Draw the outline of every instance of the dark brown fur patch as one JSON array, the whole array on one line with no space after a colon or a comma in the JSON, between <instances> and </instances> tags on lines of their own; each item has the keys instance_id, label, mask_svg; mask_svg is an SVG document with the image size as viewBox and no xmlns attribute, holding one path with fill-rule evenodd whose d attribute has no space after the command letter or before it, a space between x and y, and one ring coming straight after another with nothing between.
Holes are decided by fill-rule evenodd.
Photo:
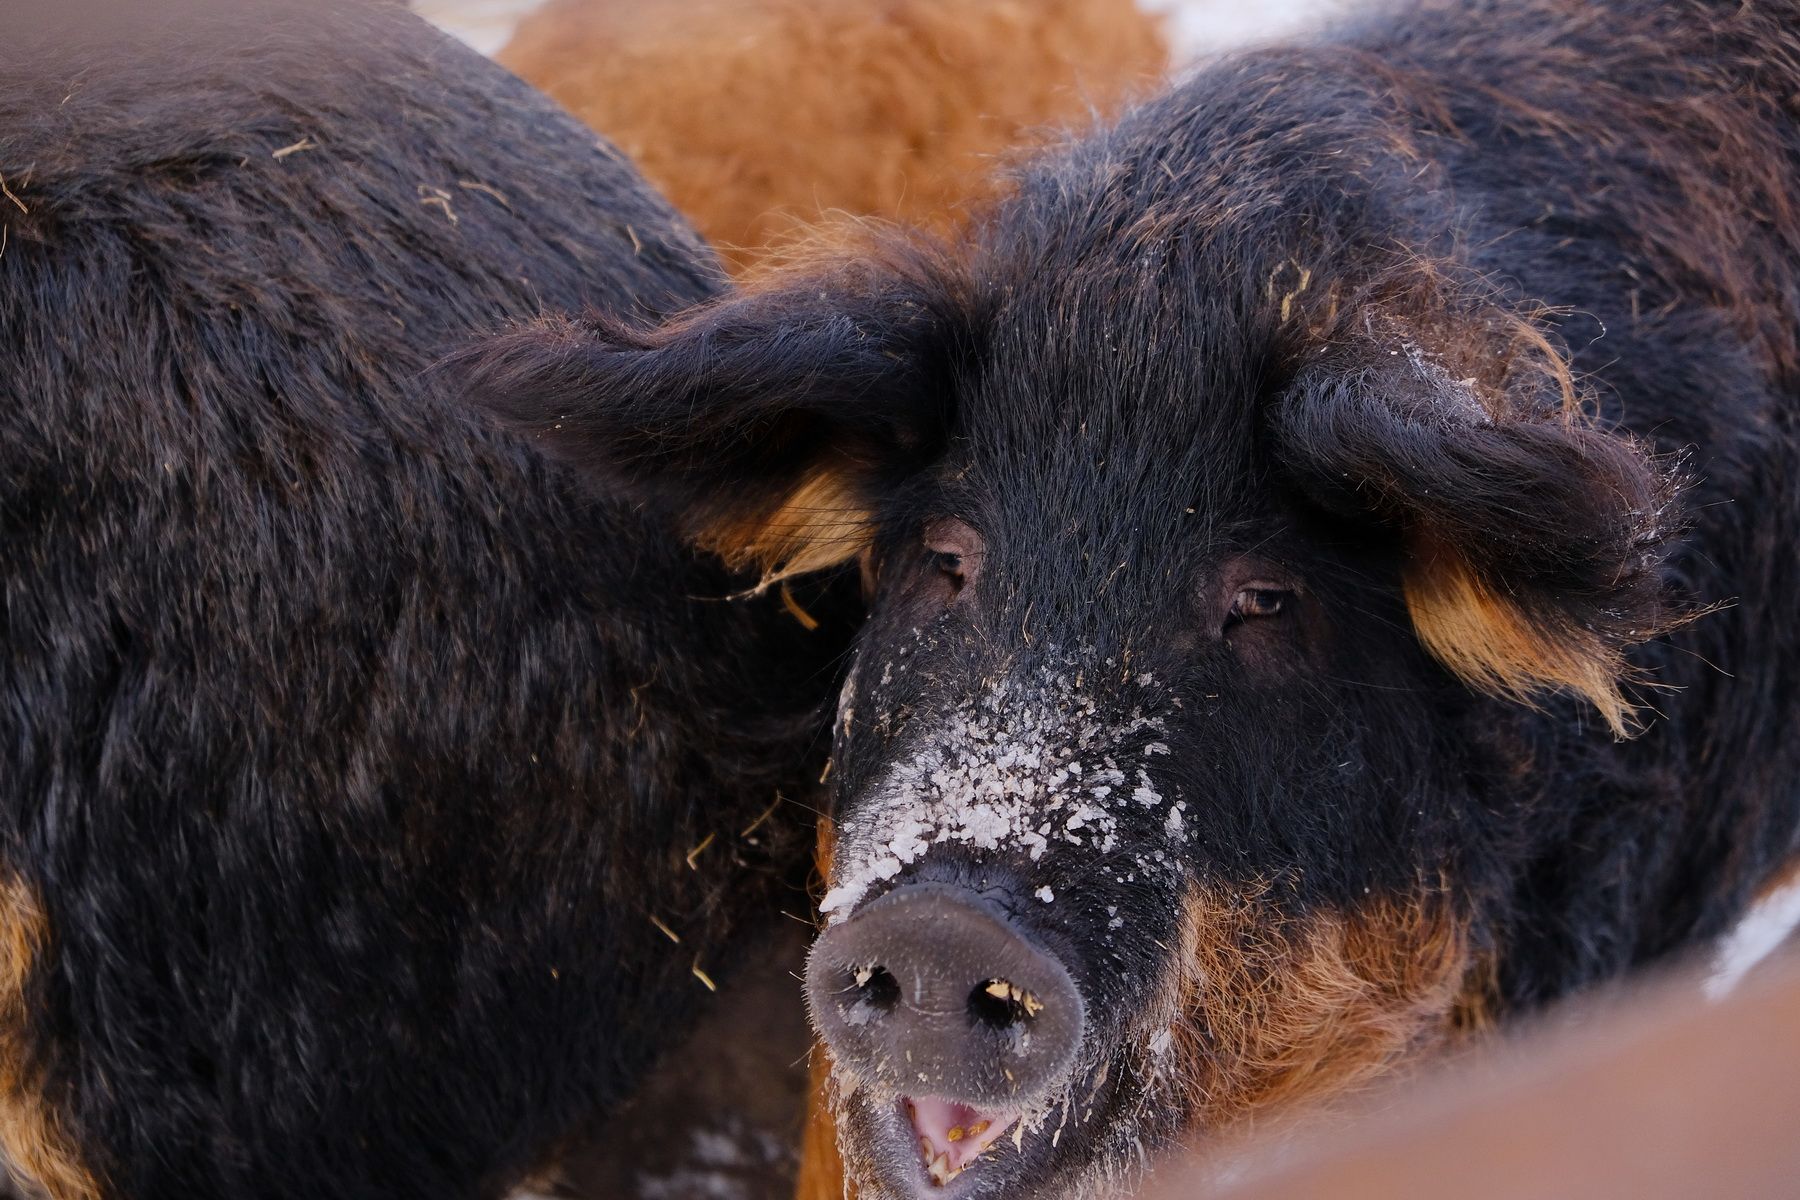
<instances>
[{"instance_id":1,"label":"dark brown fur patch","mask_svg":"<svg viewBox=\"0 0 1800 1200\"><path fill-rule=\"evenodd\" d=\"M1178 1015L1173 1032L1188 1127L1197 1135L1241 1134L1350 1093L1380 1078L1410 1056L1451 1041L1465 1015L1464 999L1472 976L1472 958L1463 924L1436 898L1376 898L1354 912L1287 917L1256 892L1197 886L1189 892L1174 985Z\"/></svg>"},{"instance_id":2,"label":"dark brown fur patch","mask_svg":"<svg viewBox=\"0 0 1800 1200\"><path fill-rule=\"evenodd\" d=\"M830 1097L830 1062L828 1053L823 1044L815 1041L811 1059L808 1109L803 1134L796 1200L856 1200L857 1192L849 1180L839 1151L837 1129Z\"/></svg>"},{"instance_id":3,"label":"dark brown fur patch","mask_svg":"<svg viewBox=\"0 0 1800 1200\"><path fill-rule=\"evenodd\" d=\"M29 1018L26 996L27 981L48 940L48 928L42 911L29 885L15 876L0 877L0 1149L13 1167L43 1189L54 1200L90 1200L100 1194L92 1176L82 1164L43 1096L37 1070L32 1064L25 1031Z\"/></svg>"},{"instance_id":4,"label":"dark brown fur patch","mask_svg":"<svg viewBox=\"0 0 1800 1200\"><path fill-rule=\"evenodd\" d=\"M810 1063L810 1083L795 1200L856 1200L855 1190L849 1180L839 1150L838 1136L831 1098L831 1067L828 1049L815 1036ZM829 878L835 843L835 827L830 817L820 817L815 853L815 885L821 889Z\"/></svg>"}]
</instances>

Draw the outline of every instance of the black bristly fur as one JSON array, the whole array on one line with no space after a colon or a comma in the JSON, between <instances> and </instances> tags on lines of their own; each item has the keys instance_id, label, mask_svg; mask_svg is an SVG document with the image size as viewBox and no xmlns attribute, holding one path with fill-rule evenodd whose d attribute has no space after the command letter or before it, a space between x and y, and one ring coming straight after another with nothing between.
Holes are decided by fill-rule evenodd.
<instances>
[{"instance_id":1,"label":"black bristly fur","mask_svg":"<svg viewBox=\"0 0 1800 1200\"><path fill-rule=\"evenodd\" d=\"M1167 1009L1183 915L1194 897L1251 897L1256 929L1200 929L1228 947L1278 944L1291 930L1388 919L1397 939L1446 914L1453 973L1416 1009L1385 980L1404 1047L1450 1036L1460 1011L1519 1012L1718 936L1800 844L1800 623L1800 4L1771 2L1479 0L1400 7L1316 43L1228 57L1122 119L1039 159L958 244L883 251L866 277L830 265L646 335L676 379L591 345L591 388L555 374L566 332L508 343L505 410L553 439L532 398L540 369L559 383L553 412L595 432L567 448L592 473L717 519L724 504L753 521L780 499L756 492L765 396L874 397L867 415L834 417L811 464L781 459L784 477L883 447L837 429L908 429L890 453L845 474L868 524L871 612L841 705L834 762L833 920L886 889L934 879L1004 897L1019 927L1066 959L1092 1021L1066 1109L1051 1094L1020 1099L1068 1119L959 1179L958 1198L1091 1196L1153 1144L1245 1115L1256 1096L1208 1088L1244 1062L1208 1063L1206 1048L1292 981L1257 978L1234 1011ZM842 1143L853 1176L875 1192L921 1176L914 1141L894 1122L904 1074L878 1062L844 1090ZM932 324L870 328L872 299L902 287ZM979 574L951 579L929 544L934 527L979 548ZM794 334L851 328L892 358L888 383L867 377L880 359ZM1043 769L1070 756L1123 777L1107 796ZM1111 850L1089 822L1075 839L1062 800L1086 799L1117 824ZM1189 1083L1156 1065L1171 1024L1187 1030ZM707 329L732 325L732 369L715 385ZM958 828L971 807L1023 794L1022 809ZM1622 741L1623 713L1616 686L1644 705L1644 727Z\"/></svg>"},{"instance_id":2,"label":"black bristly fur","mask_svg":"<svg viewBox=\"0 0 1800 1200\"><path fill-rule=\"evenodd\" d=\"M7 1030L7 1109L40 1108L108 1199L499 1197L577 1121L617 1100L707 995L693 968L727 979L735 946L810 862L810 835L787 807L741 837L782 791L800 799L823 763L820 708L833 689L833 635L805 632L773 599L720 603L745 583L680 545L665 523L603 499L446 393L431 366L466 337L552 310L596 310L641 323L717 294L724 284L712 255L618 155L517 80L394 5L338 0L194 0L109 6L78 1L8 12L0 62L0 264L0 856L41 907L48 941L29 966L22 1030Z\"/></svg>"},{"instance_id":3,"label":"black bristly fur","mask_svg":"<svg viewBox=\"0 0 1800 1200\"><path fill-rule=\"evenodd\" d=\"M865 488L907 473L940 452L945 416L930 399L950 395L954 326L967 320L926 278L908 278L904 260L845 262L830 281L808 280L808 289L829 288L833 303L780 288L751 292L694 312L659 328L647 328L599 313L576 321L552 321L470 348L445 365L463 379L472 402L485 405L558 457L578 464L610 494L640 499L672 512L695 533L746 513L744 508L782 497L823 465L852 476ZM591 403L596 394L611 398L603 407Z\"/></svg>"},{"instance_id":4,"label":"black bristly fur","mask_svg":"<svg viewBox=\"0 0 1800 1200\"><path fill-rule=\"evenodd\" d=\"M1305 369L1285 393L1272 421L1284 466L1295 483L1314 501L1342 516L1374 515L1415 536L1456 547L1484 578L1503 581L1514 599L1550 610L1563 609L1580 627L1599 630L1622 646L1640 641L1664 624L1667 600L1657 570L1676 482L1645 446L1621 431L1600 429L1564 413L1559 406L1490 416L1467 386L1384 351L1371 364L1333 358Z\"/></svg>"}]
</instances>

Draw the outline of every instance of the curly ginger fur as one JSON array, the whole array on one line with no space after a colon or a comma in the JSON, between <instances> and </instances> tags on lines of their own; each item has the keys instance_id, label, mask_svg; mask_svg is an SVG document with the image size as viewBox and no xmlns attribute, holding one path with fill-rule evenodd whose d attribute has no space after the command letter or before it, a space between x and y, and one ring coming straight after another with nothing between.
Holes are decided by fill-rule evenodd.
<instances>
[{"instance_id":1,"label":"curly ginger fur","mask_svg":"<svg viewBox=\"0 0 1800 1200\"><path fill-rule=\"evenodd\" d=\"M972 203L994 194L996 159L1032 142L1032 134L1110 114L1166 72L1169 52L1160 25L1128 0L659 0L552 0L522 24L499 59L617 144L687 214L737 271L746 268L826 210L951 229Z\"/></svg>"}]
</instances>

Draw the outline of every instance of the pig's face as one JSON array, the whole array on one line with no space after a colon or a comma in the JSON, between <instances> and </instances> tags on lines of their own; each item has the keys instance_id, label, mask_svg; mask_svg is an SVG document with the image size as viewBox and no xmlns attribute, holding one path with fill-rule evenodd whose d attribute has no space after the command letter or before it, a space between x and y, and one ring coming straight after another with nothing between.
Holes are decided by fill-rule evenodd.
<instances>
[{"instance_id":1,"label":"pig's face","mask_svg":"<svg viewBox=\"0 0 1800 1200\"><path fill-rule=\"evenodd\" d=\"M517 421L605 482L678 513L695 540L780 576L857 561L870 608L837 709L826 925L808 966L808 1000L828 1049L845 1161L866 1196L1085 1196L1135 1169L1172 1138L1208 1136L1345 1090L1456 1026L1506 917L1509 878L1530 855L1527 706L1549 695L1569 722L1585 700L1595 729L1624 720L1619 655L1655 626L1657 526L1667 483L1633 446L1570 413L1518 320L1491 306L1442 299L1438 274L1355 260L1330 284L1291 258L1238 255L1227 273L1190 246L1143 232L1125 249L1044 247L1025 219L955 260L894 254L724 302L658 331L565 327L516 336L486 359L486 392Z\"/></svg>"},{"instance_id":2,"label":"pig's face","mask_svg":"<svg viewBox=\"0 0 1800 1200\"><path fill-rule=\"evenodd\" d=\"M939 456L874 510L870 616L838 706L833 774L835 842L808 993L830 1049L855 1173L896 1195L939 1181L955 1196L1055 1195L1130 1167L1169 1134L1237 1120L1268 1100L1343 1084L1450 1022L1471 954L1460 847L1492 845L1511 831L1469 778L1494 766L1492 749L1466 743L1467 691L1423 650L1407 616L1401 556L1390 539L1319 509L1289 475L1254 376L1221 359L1104 355L1055 333L1052 320L1082 322L1079 296L994 313L983 363L954 398L959 425ZM1136 316L1128 306L1094 342L1123 340Z\"/></svg>"}]
</instances>

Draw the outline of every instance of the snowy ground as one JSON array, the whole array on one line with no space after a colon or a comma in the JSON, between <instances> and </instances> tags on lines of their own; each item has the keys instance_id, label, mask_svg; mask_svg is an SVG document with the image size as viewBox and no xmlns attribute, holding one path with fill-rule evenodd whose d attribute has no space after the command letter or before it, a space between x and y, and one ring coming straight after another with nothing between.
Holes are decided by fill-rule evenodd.
<instances>
[{"instance_id":1,"label":"snowy ground","mask_svg":"<svg viewBox=\"0 0 1800 1200\"><path fill-rule=\"evenodd\" d=\"M1171 38L1178 64L1240 44L1274 38L1312 24L1349 6L1354 0L1138 0L1144 9L1168 15ZM416 10L484 53L493 55L506 43L517 21L543 0L413 0Z\"/></svg>"},{"instance_id":2,"label":"snowy ground","mask_svg":"<svg viewBox=\"0 0 1800 1200\"><path fill-rule=\"evenodd\" d=\"M413 0L412 7L422 15L483 53L491 56L506 44L515 25L525 14L538 7L542 0Z\"/></svg>"},{"instance_id":3,"label":"snowy ground","mask_svg":"<svg viewBox=\"0 0 1800 1200\"><path fill-rule=\"evenodd\" d=\"M1235 46L1274 39L1311 26L1350 6L1351 0L1137 0L1142 9L1164 15L1177 65Z\"/></svg>"}]
</instances>

